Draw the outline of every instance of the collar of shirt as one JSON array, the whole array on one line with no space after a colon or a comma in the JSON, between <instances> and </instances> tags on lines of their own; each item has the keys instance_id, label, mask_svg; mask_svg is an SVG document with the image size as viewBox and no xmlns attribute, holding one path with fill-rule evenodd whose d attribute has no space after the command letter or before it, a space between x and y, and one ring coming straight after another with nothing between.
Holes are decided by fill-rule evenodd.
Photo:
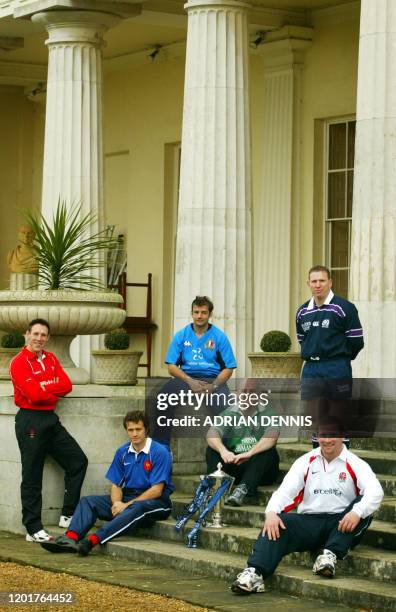
<instances>
[{"instance_id":1,"label":"collar of shirt","mask_svg":"<svg viewBox=\"0 0 396 612\"><path fill-rule=\"evenodd\" d=\"M38 361L40 361L46 358L46 356L47 356L45 351L42 351L42 353L40 357L37 356L36 353L35 353L31 351L25 346L23 349L23 351L26 355L29 360L32 361L35 359Z\"/></svg>"},{"instance_id":2,"label":"collar of shirt","mask_svg":"<svg viewBox=\"0 0 396 612\"><path fill-rule=\"evenodd\" d=\"M322 305L322 306L327 305L330 303L334 296L334 294L331 289L330 290L326 298L326 299ZM307 305L307 310L313 310L316 306L316 304L314 300L314 297L312 297L309 302L308 307Z\"/></svg>"},{"instance_id":3,"label":"collar of shirt","mask_svg":"<svg viewBox=\"0 0 396 612\"><path fill-rule=\"evenodd\" d=\"M143 452L148 455L151 447L152 440L149 436L146 440L145 446L141 449L142 450L137 451L133 448L132 441L128 449L128 453L133 453L136 455L137 455L141 452Z\"/></svg>"},{"instance_id":4,"label":"collar of shirt","mask_svg":"<svg viewBox=\"0 0 396 612\"><path fill-rule=\"evenodd\" d=\"M345 445L344 443L340 454L331 461L329 463L327 460L322 454L321 452L321 448L319 447L315 449L314 453L316 456L320 455L327 465L331 465L334 461L339 460L340 460L345 463L347 462L348 456L348 451Z\"/></svg>"}]
</instances>

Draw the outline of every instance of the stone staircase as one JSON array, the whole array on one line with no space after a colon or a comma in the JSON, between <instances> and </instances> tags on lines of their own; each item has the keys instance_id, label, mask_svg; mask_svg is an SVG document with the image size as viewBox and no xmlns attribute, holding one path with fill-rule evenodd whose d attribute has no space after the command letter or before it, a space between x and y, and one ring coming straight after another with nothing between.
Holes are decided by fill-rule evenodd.
<instances>
[{"instance_id":1,"label":"stone staircase","mask_svg":"<svg viewBox=\"0 0 396 612\"><path fill-rule=\"evenodd\" d=\"M351 449L368 462L377 474L385 492L384 500L361 544L343 561L338 563L336 578L327 580L312 574L312 559L309 553L295 553L285 558L272 578L266 581L266 586L273 591L300 598L322 600L321 607L346 606L355 610L396 611L396 438L351 441ZM245 567L247 557L262 525L265 505L275 487L260 487L257 497L241 508L225 508L223 517L228 527L218 530L203 528L200 534L198 549L188 549L185 544L185 534L177 534L174 529L174 518L159 522L153 528L139 531L136 536L116 540L108 544L106 553L125 559L142 562L149 565L173 568L177 571L220 578L231 582L237 572ZM173 496L174 514L177 515L190 500L199 478L197 474L182 474L174 475L176 491ZM292 461L311 448L309 444L301 443L278 444L282 473L286 472ZM248 599L235 597L235 609L249 610ZM266 597L264 593L253 598L261 598L264 606Z\"/></svg>"}]
</instances>

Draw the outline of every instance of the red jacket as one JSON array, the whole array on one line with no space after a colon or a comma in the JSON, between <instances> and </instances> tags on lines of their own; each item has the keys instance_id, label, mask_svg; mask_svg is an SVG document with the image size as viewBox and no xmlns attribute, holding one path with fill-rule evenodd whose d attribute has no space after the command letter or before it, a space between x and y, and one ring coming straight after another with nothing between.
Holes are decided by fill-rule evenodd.
<instances>
[{"instance_id":1,"label":"red jacket","mask_svg":"<svg viewBox=\"0 0 396 612\"><path fill-rule=\"evenodd\" d=\"M72 389L72 383L53 353L43 351L43 358L41 362L34 353L24 347L20 353L13 358L9 368L11 377L14 387L14 400L16 405L21 408L36 410L54 410L60 397L69 393Z\"/></svg>"}]
</instances>

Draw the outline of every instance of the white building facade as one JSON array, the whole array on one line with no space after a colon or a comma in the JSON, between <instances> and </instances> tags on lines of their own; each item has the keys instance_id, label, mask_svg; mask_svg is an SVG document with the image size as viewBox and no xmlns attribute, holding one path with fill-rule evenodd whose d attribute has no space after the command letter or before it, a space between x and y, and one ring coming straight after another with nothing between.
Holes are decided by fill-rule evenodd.
<instances>
[{"instance_id":1,"label":"white building facade","mask_svg":"<svg viewBox=\"0 0 396 612\"><path fill-rule=\"evenodd\" d=\"M81 200L85 210L97 211L101 225L111 224L126 236L129 281L144 282L149 272L153 273L153 317L158 327L154 337L153 373L162 374L165 350L174 329L188 322L191 301L198 293L211 296L215 304L215 322L226 330L235 348L241 374L247 370L246 353L257 348L264 331L281 328L294 338L294 312L307 297L306 276L309 267L320 262L332 269L335 291L357 303L365 331L366 347L356 362L355 374L391 378L395 362L395 269L396 201L394 190L396 77L392 55L396 33L396 8L387 0L341 2L337 0L258 0L251 3L229 0L154 1L20 0L0 2L0 125L3 138L0 153L0 219L5 236L0 247L1 288L7 287L6 253L14 246L23 208L37 208L49 217L59 198L71 203ZM132 315L143 305L133 295L128 306Z\"/></svg>"}]
</instances>

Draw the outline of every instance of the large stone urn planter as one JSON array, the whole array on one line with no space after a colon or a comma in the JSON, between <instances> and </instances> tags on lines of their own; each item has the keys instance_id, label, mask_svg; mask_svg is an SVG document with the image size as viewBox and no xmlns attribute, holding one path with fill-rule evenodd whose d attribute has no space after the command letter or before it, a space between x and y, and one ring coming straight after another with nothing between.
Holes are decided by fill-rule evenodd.
<instances>
[{"instance_id":1,"label":"large stone urn planter","mask_svg":"<svg viewBox=\"0 0 396 612\"><path fill-rule=\"evenodd\" d=\"M47 346L48 350L55 353L74 384L87 384L89 380L88 372L82 368L77 368L70 356L70 344L77 335L89 335L105 333L120 326L126 317L126 312L118 306L123 302L122 298L118 293L103 291L49 290L16 290L14 291L0 291L0 329L10 332L14 331L25 332L30 321L35 318L42 318L48 321L51 329L51 335Z\"/></svg>"},{"instance_id":2,"label":"large stone urn planter","mask_svg":"<svg viewBox=\"0 0 396 612\"><path fill-rule=\"evenodd\" d=\"M303 361L299 353L293 352L279 352L275 353L265 352L256 352L247 354L252 366L252 378L277 379L277 382L272 385L275 390L292 391L296 391L299 387L299 382Z\"/></svg>"},{"instance_id":3,"label":"large stone urn planter","mask_svg":"<svg viewBox=\"0 0 396 612\"><path fill-rule=\"evenodd\" d=\"M137 385L137 372L140 359L142 355L142 351L120 350L106 350L96 350L92 351L93 361L93 382L97 384L116 385Z\"/></svg>"},{"instance_id":4,"label":"large stone urn planter","mask_svg":"<svg viewBox=\"0 0 396 612\"><path fill-rule=\"evenodd\" d=\"M0 347L0 380L10 380L9 369L9 365L13 357L20 352L21 348L6 348Z\"/></svg>"}]
</instances>

